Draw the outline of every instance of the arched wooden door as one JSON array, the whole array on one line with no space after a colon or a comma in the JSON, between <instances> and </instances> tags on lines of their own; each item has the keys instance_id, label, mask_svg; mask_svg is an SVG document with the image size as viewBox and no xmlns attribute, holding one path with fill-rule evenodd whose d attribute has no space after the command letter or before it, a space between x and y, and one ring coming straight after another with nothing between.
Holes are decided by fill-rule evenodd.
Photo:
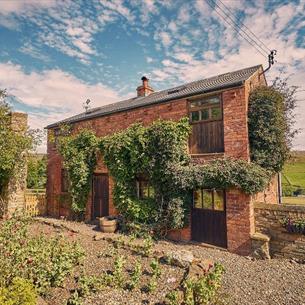
<instances>
[{"instance_id":1,"label":"arched wooden door","mask_svg":"<svg viewBox=\"0 0 305 305\"><path fill-rule=\"evenodd\" d=\"M101 217L110 215L109 214L109 178L108 174L95 174L93 177L92 204L92 219L96 219L96 217Z\"/></svg>"}]
</instances>

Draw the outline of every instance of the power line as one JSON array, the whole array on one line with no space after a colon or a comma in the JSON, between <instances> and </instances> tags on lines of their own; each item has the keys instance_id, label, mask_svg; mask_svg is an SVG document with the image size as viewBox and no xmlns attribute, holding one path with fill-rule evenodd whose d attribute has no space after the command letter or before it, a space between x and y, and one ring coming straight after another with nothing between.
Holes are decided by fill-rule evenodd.
<instances>
[{"instance_id":1,"label":"power line","mask_svg":"<svg viewBox=\"0 0 305 305\"><path fill-rule=\"evenodd\" d=\"M245 37L236 29L232 23L231 23L222 15L216 10L215 11L217 14L218 15L230 26L244 39L252 46L264 57L266 57L266 54L262 53L262 51L255 46L257 45L255 45ZM214 9L214 8L210 2L208 1L210 0L206 0L206 1L211 8Z\"/></svg>"},{"instance_id":2,"label":"power line","mask_svg":"<svg viewBox=\"0 0 305 305\"><path fill-rule=\"evenodd\" d=\"M255 38L261 43L268 52L269 53L271 51L262 40L257 37L255 33L250 30L242 21L238 20ZM234 14L221 0L217 0L233 15Z\"/></svg>"},{"instance_id":3,"label":"power line","mask_svg":"<svg viewBox=\"0 0 305 305\"><path fill-rule=\"evenodd\" d=\"M268 52L258 44L248 33L244 31L234 19L226 12L215 2L217 1L211 0L214 5L218 7L225 16L230 19L233 24L249 38L251 42L255 43L260 49L262 51L268 55ZM238 33L240 32L238 31L237 31Z\"/></svg>"}]
</instances>

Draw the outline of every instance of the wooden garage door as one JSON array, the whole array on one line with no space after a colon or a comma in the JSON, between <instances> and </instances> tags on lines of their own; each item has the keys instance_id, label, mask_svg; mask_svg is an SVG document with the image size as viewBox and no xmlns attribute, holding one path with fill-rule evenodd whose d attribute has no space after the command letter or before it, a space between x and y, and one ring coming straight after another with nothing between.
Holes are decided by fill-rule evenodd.
<instances>
[{"instance_id":1,"label":"wooden garage door","mask_svg":"<svg viewBox=\"0 0 305 305\"><path fill-rule=\"evenodd\" d=\"M226 248L227 246L227 232L226 221L225 198L225 194L223 190L207 190L202 189L194 191L194 199L192 211L192 238L193 240L210 244Z\"/></svg>"}]
</instances>

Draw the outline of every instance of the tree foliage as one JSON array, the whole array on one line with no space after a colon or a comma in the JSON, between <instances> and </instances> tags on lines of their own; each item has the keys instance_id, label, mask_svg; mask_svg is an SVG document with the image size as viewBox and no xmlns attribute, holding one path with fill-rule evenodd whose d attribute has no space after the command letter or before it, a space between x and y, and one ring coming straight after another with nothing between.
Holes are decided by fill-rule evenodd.
<instances>
[{"instance_id":1,"label":"tree foliage","mask_svg":"<svg viewBox=\"0 0 305 305\"><path fill-rule=\"evenodd\" d=\"M10 178L14 175L16 170L20 164L25 159L23 157L27 150L31 149L33 145L33 138L31 133L25 133L17 132L11 128L11 109L7 102L5 101L6 93L5 91L0 90L0 195L2 194Z\"/></svg>"},{"instance_id":2,"label":"tree foliage","mask_svg":"<svg viewBox=\"0 0 305 305\"><path fill-rule=\"evenodd\" d=\"M248 117L249 135L251 158L253 162L275 173L281 171L285 162L289 158L292 140L297 131L293 129L294 119L294 115L293 111L295 107L295 87L290 88L285 81L277 79L274 83L272 87L258 87L251 92L249 99L249 110Z\"/></svg>"},{"instance_id":3,"label":"tree foliage","mask_svg":"<svg viewBox=\"0 0 305 305\"><path fill-rule=\"evenodd\" d=\"M32 189L41 189L46 187L46 182L47 178L46 174L47 160L45 155L41 158L35 155L33 155L29 157L27 164L27 188Z\"/></svg>"}]
</instances>

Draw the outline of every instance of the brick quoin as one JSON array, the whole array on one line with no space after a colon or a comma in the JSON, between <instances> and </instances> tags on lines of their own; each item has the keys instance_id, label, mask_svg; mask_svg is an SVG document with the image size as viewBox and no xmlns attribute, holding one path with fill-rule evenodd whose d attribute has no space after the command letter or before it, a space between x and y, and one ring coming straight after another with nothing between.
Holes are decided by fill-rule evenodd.
<instances>
[{"instance_id":1,"label":"brick quoin","mask_svg":"<svg viewBox=\"0 0 305 305\"><path fill-rule=\"evenodd\" d=\"M250 161L248 130L248 98L250 90L256 86L266 84L264 77L258 76L262 71L261 67L243 86L216 92L222 96L223 108L224 148L224 153L193 155L192 159L194 163L202 163L217 158L230 157ZM253 201L263 201L270 200L270 203L277 203L277 180L273 179L272 183L264 192L252 197L243 193L239 190L231 189L226 191L227 248L231 252L243 255L250 255L251 245L251 235L254 231ZM115 133L125 129L137 122L147 126L157 119L170 120L176 121L188 115L188 100L185 98L129 110L73 123L73 132L77 133L82 128L92 129L100 137ZM72 211L60 200L61 190L61 179L62 159L56 150L56 146L50 139L51 129L48 129L48 165L47 169L48 173L47 190L48 214L53 217L70 216ZM175 240L191 241L191 220L189 225L186 229L169 231L169 237ZM109 183L109 215L117 215L114 205L112 192L114 181L110 176ZM90 192L86 208L85 218L89 221L92 217L92 196ZM108 173L107 168L100 157L94 173ZM138 86L138 95L145 95L147 90Z\"/></svg>"}]
</instances>

